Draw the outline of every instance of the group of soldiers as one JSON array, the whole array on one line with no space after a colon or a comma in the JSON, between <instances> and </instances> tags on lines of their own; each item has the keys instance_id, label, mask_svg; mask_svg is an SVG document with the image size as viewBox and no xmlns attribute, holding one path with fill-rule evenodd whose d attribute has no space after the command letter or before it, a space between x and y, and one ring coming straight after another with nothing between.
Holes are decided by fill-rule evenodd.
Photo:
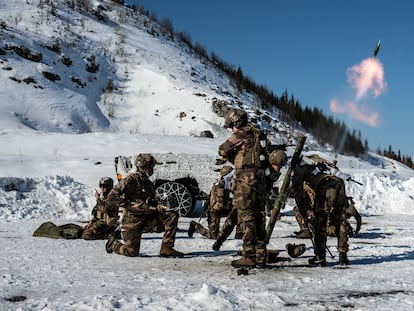
<instances>
[{"instance_id":1,"label":"group of soldiers","mask_svg":"<svg viewBox=\"0 0 414 311\"><path fill-rule=\"evenodd\" d=\"M236 227L236 238L242 239L242 248L239 252L240 258L232 261L231 266L238 268L267 267L269 250L267 248L266 211L273 208L269 195L275 187L283 166L287 165L288 158L283 148L273 150L265 134L248 121L247 113L240 109L231 109L225 119L225 126L232 130L232 134L218 149L221 164L220 177L212 186L210 193L207 212L208 228L204 228L201 224L191 220L187 236L192 237L195 231L210 239L214 239L213 249L218 252L223 243ZM135 160L136 170L114 185L112 179L107 177L100 180L101 193L96 193L97 204L93 210L94 219L83 227L82 237L86 239L100 239L107 238L106 251L127 256L138 256L140 249L141 236L145 232L164 232L160 250L160 257L183 257L184 253L174 249L178 220L178 214L171 203L162 200L156 196L154 184L150 179L154 172L155 158L150 154L139 154ZM295 213L300 229L297 233L297 238L310 237L314 247L314 257L309 260L310 264L326 266L327 235L332 235L338 238L339 264L344 266L348 265L348 237L354 233L347 219L352 216L357 220L356 234L360 229L362 219L355 208L352 199L346 196L344 181L351 177L333 169L337 166L328 167L323 160L303 157L301 162L291 169L291 184L289 190L296 203ZM304 244L297 245L289 243L286 247L291 257L297 257L305 251ZM222 216L226 218L221 229L220 224Z\"/></svg>"}]
</instances>

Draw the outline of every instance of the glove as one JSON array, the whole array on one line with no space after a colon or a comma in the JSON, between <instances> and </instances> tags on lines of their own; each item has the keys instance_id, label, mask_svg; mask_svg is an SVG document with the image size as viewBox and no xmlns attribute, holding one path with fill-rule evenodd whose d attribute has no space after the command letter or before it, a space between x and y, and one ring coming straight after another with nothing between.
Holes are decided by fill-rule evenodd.
<instances>
[{"instance_id":1,"label":"glove","mask_svg":"<svg viewBox=\"0 0 414 311\"><path fill-rule=\"evenodd\" d=\"M305 218L306 221L313 222L315 219L315 215L313 210L311 209L307 209L305 212L306 217Z\"/></svg>"},{"instance_id":2,"label":"glove","mask_svg":"<svg viewBox=\"0 0 414 311\"><path fill-rule=\"evenodd\" d=\"M154 209L160 213L165 213L163 212L167 211L167 207L163 205L159 204L154 208Z\"/></svg>"},{"instance_id":3,"label":"glove","mask_svg":"<svg viewBox=\"0 0 414 311\"><path fill-rule=\"evenodd\" d=\"M335 236L335 226L328 226L327 229L327 235L331 236ZM350 235L351 237L351 234Z\"/></svg>"},{"instance_id":4,"label":"glove","mask_svg":"<svg viewBox=\"0 0 414 311\"><path fill-rule=\"evenodd\" d=\"M217 158L215 162L215 165L221 165L226 163L228 161L226 160L221 158Z\"/></svg>"},{"instance_id":5,"label":"glove","mask_svg":"<svg viewBox=\"0 0 414 311\"><path fill-rule=\"evenodd\" d=\"M326 165L327 164L322 163L318 163L317 166L320 171L323 172L327 171L328 169Z\"/></svg>"},{"instance_id":6,"label":"glove","mask_svg":"<svg viewBox=\"0 0 414 311\"><path fill-rule=\"evenodd\" d=\"M82 229L84 230L89 229L90 225L91 227L92 221L91 221L89 222L84 225L83 225Z\"/></svg>"},{"instance_id":7,"label":"glove","mask_svg":"<svg viewBox=\"0 0 414 311\"><path fill-rule=\"evenodd\" d=\"M95 218L96 218L98 210L98 206L96 204L92 210L91 215Z\"/></svg>"},{"instance_id":8,"label":"glove","mask_svg":"<svg viewBox=\"0 0 414 311\"><path fill-rule=\"evenodd\" d=\"M150 198L150 197L146 199L146 204L150 207L157 207L158 205L158 201L154 198Z\"/></svg>"},{"instance_id":9,"label":"glove","mask_svg":"<svg viewBox=\"0 0 414 311\"><path fill-rule=\"evenodd\" d=\"M283 207L284 208L288 198L287 193L278 193L277 198L280 202Z\"/></svg>"},{"instance_id":10,"label":"glove","mask_svg":"<svg viewBox=\"0 0 414 311\"><path fill-rule=\"evenodd\" d=\"M147 214L152 213L152 211L153 207L151 207L146 203L136 204L138 203L134 203L128 206L127 210L133 214Z\"/></svg>"}]
</instances>

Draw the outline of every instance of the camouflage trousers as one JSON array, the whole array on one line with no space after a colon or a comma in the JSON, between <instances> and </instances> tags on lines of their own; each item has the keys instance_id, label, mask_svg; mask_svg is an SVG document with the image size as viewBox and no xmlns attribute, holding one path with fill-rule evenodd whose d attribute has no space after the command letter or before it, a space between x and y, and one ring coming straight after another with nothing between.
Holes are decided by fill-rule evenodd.
<instances>
[{"instance_id":1,"label":"camouflage trousers","mask_svg":"<svg viewBox=\"0 0 414 311\"><path fill-rule=\"evenodd\" d=\"M249 168L236 170L234 177L233 206L237 211L237 221L243 233L242 240L243 240L242 257L252 259L259 264L266 262L266 235L265 224L266 220L265 215L265 202L266 198L265 189L264 170L256 168Z\"/></svg>"},{"instance_id":2,"label":"camouflage trousers","mask_svg":"<svg viewBox=\"0 0 414 311\"><path fill-rule=\"evenodd\" d=\"M162 212L154 211L149 214L136 215L128 213L124 216L121 232L124 243L115 240L112 246L113 252L122 255L131 257L139 255L141 239L143 232L161 232L162 227L164 232L161 248L164 246L173 247L175 243L175 239L178 222L178 214L174 212Z\"/></svg>"},{"instance_id":3,"label":"camouflage trousers","mask_svg":"<svg viewBox=\"0 0 414 311\"><path fill-rule=\"evenodd\" d=\"M202 235L209 239L217 239L219 233L220 227L220 221L222 217L227 217L230 211L231 210L209 210L208 213L207 218L208 224L208 228L206 228L199 223L195 223L195 230Z\"/></svg>"},{"instance_id":4,"label":"camouflage trousers","mask_svg":"<svg viewBox=\"0 0 414 311\"><path fill-rule=\"evenodd\" d=\"M241 238L243 234L241 229L239 225L238 224L237 209L233 208L230 212L226 218L220 231L217 236L217 241L219 241L221 245L230 235L236 226L236 238L240 239Z\"/></svg>"},{"instance_id":5,"label":"camouflage trousers","mask_svg":"<svg viewBox=\"0 0 414 311\"><path fill-rule=\"evenodd\" d=\"M340 220L338 223L333 224L332 221L327 221L327 227L326 232L327 236L335 237L339 237L342 233L341 228L343 224L342 225ZM293 209L295 218L299 226L300 230L299 232L309 232L308 228L305 224L304 218L300 212L297 206L296 205ZM352 235L353 233L353 229L352 227L346 219L344 223L346 227L346 231L348 236ZM338 247L342 248L344 239L342 238L340 239L341 243L340 247L338 243Z\"/></svg>"},{"instance_id":6,"label":"camouflage trousers","mask_svg":"<svg viewBox=\"0 0 414 311\"><path fill-rule=\"evenodd\" d=\"M93 221L92 222L87 228L82 231L81 238L87 240L92 240L105 239L109 236L107 235L111 233L115 230L115 227L112 227L108 226L106 222L98 219Z\"/></svg>"},{"instance_id":7,"label":"camouflage trousers","mask_svg":"<svg viewBox=\"0 0 414 311\"><path fill-rule=\"evenodd\" d=\"M293 209L295 218L299 226L301 232L309 229L305 226L304 218L300 212L298 207L296 205Z\"/></svg>"},{"instance_id":8,"label":"camouflage trousers","mask_svg":"<svg viewBox=\"0 0 414 311\"><path fill-rule=\"evenodd\" d=\"M321 258L325 258L327 237L327 228L333 226L338 240L338 251L346 253L349 249L348 240L348 231L346 223L346 213L347 199L345 195L345 187L343 181L340 179L329 178L321 182L317 187L313 210L314 210L315 219L312 223L314 227L315 241L315 254Z\"/></svg>"}]
</instances>

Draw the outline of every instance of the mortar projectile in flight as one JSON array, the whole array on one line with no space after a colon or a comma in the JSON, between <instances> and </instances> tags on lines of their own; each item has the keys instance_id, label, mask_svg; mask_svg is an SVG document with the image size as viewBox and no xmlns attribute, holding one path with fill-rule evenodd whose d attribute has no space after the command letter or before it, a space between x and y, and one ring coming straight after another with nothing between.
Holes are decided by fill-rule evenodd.
<instances>
[{"instance_id":1,"label":"mortar projectile in flight","mask_svg":"<svg viewBox=\"0 0 414 311\"><path fill-rule=\"evenodd\" d=\"M375 58L377 54L378 53L380 48L381 41L380 39L377 43L376 48L374 50L373 57Z\"/></svg>"}]
</instances>

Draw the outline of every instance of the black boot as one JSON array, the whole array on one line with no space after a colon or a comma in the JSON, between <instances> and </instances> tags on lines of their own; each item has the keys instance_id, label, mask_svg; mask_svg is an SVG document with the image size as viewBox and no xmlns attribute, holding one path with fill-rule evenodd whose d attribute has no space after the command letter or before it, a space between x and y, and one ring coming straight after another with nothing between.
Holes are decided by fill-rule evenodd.
<instances>
[{"instance_id":1,"label":"black boot","mask_svg":"<svg viewBox=\"0 0 414 311\"><path fill-rule=\"evenodd\" d=\"M195 221L191 221L188 229L188 237L190 237L190 239L193 235L195 231L195 227L196 223Z\"/></svg>"},{"instance_id":2,"label":"black boot","mask_svg":"<svg viewBox=\"0 0 414 311\"><path fill-rule=\"evenodd\" d=\"M309 259L308 262L311 265L316 265L321 267L325 267L326 266L326 262L325 258L314 256L314 257Z\"/></svg>"},{"instance_id":3,"label":"black boot","mask_svg":"<svg viewBox=\"0 0 414 311\"><path fill-rule=\"evenodd\" d=\"M116 240L114 236L110 234L108 235L108 239L105 246L107 253L112 253L113 251L112 246L113 244Z\"/></svg>"},{"instance_id":4,"label":"black boot","mask_svg":"<svg viewBox=\"0 0 414 311\"><path fill-rule=\"evenodd\" d=\"M235 239L242 239L243 235L243 233L241 232L236 231L234 238Z\"/></svg>"},{"instance_id":5,"label":"black boot","mask_svg":"<svg viewBox=\"0 0 414 311\"><path fill-rule=\"evenodd\" d=\"M214 251L219 251L221 246L222 246L222 241L219 237L214 243L212 247Z\"/></svg>"},{"instance_id":6,"label":"black boot","mask_svg":"<svg viewBox=\"0 0 414 311\"><path fill-rule=\"evenodd\" d=\"M349 263L349 259L348 261L347 254L344 252L340 252L339 255L339 265L342 266L347 266Z\"/></svg>"}]
</instances>

